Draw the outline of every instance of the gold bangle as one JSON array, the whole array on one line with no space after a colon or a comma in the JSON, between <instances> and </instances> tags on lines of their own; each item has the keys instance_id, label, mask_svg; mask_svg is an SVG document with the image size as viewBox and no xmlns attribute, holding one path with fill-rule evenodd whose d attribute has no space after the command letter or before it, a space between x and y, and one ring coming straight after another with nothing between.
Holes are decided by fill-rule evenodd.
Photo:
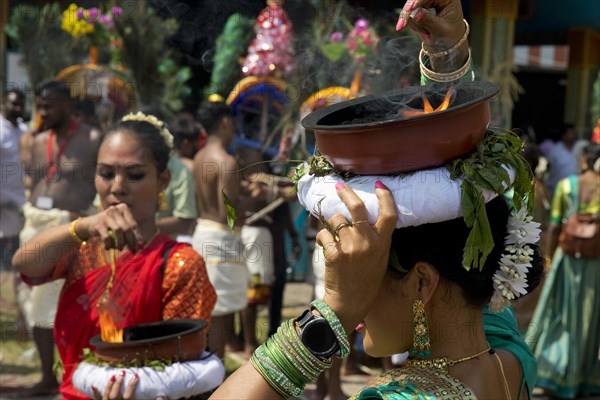
<instances>
[{"instance_id":1,"label":"gold bangle","mask_svg":"<svg viewBox=\"0 0 600 400\"><path fill-rule=\"evenodd\" d=\"M467 21L463 19L466 29L464 34L461 38L455 45L448 49L440 52L435 53L431 53L426 50L422 42L422 51L430 58L436 58L445 57L449 55L450 53L455 51L466 41L468 36L470 32L470 27Z\"/></svg>"},{"instance_id":2,"label":"gold bangle","mask_svg":"<svg viewBox=\"0 0 600 400\"><path fill-rule=\"evenodd\" d=\"M79 244L84 244L87 242L86 241L80 238L76 231L76 224L81 220L81 216L71 222L69 226L69 233L72 238Z\"/></svg>"},{"instance_id":3,"label":"gold bangle","mask_svg":"<svg viewBox=\"0 0 600 400\"><path fill-rule=\"evenodd\" d=\"M423 62L424 50L421 50L419 56L420 69L423 76L424 76L429 80L437 82L452 82L457 80L461 78L467 74L471 68L472 64L471 52L469 48L468 56L467 60L463 66L457 70L449 73L437 73L427 68Z\"/></svg>"}]
</instances>

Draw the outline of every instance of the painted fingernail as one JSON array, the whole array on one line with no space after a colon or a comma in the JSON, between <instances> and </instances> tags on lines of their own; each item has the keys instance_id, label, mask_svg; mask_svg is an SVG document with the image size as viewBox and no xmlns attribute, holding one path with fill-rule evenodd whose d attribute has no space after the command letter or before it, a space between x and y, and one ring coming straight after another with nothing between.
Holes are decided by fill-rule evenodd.
<instances>
[{"instance_id":1,"label":"painted fingernail","mask_svg":"<svg viewBox=\"0 0 600 400\"><path fill-rule=\"evenodd\" d=\"M126 372L125 370L121 370L119 374L120 377L124 377L126 373Z\"/></svg>"},{"instance_id":2,"label":"painted fingernail","mask_svg":"<svg viewBox=\"0 0 600 400\"><path fill-rule=\"evenodd\" d=\"M423 38L423 39L428 40L432 37L431 36L429 32L423 32L421 33Z\"/></svg>"},{"instance_id":3,"label":"painted fingernail","mask_svg":"<svg viewBox=\"0 0 600 400\"><path fill-rule=\"evenodd\" d=\"M396 27L396 31L398 31L402 30L405 26L406 23L403 17L400 17L397 23Z\"/></svg>"},{"instance_id":4,"label":"painted fingernail","mask_svg":"<svg viewBox=\"0 0 600 400\"><path fill-rule=\"evenodd\" d=\"M346 186L346 185L340 182L337 182L335 186L336 190L341 190L345 188Z\"/></svg>"},{"instance_id":5,"label":"painted fingernail","mask_svg":"<svg viewBox=\"0 0 600 400\"><path fill-rule=\"evenodd\" d=\"M387 188L383 183L382 181L378 180L376 180L375 183L375 187L379 189L387 189Z\"/></svg>"},{"instance_id":6,"label":"painted fingernail","mask_svg":"<svg viewBox=\"0 0 600 400\"><path fill-rule=\"evenodd\" d=\"M414 15L414 19L418 22L421 22L424 18L425 17L425 13L421 10L419 10L415 16Z\"/></svg>"},{"instance_id":7,"label":"painted fingernail","mask_svg":"<svg viewBox=\"0 0 600 400\"><path fill-rule=\"evenodd\" d=\"M404 8L404 12L409 13L412 11L415 3L415 1L413 0L407 2Z\"/></svg>"},{"instance_id":8,"label":"painted fingernail","mask_svg":"<svg viewBox=\"0 0 600 400\"><path fill-rule=\"evenodd\" d=\"M110 378L110 382L115 382L116 380L116 376L113 374Z\"/></svg>"},{"instance_id":9,"label":"painted fingernail","mask_svg":"<svg viewBox=\"0 0 600 400\"><path fill-rule=\"evenodd\" d=\"M132 379L137 380L139 379L139 375L137 373L135 374L134 375Z\"/></svg>"}]
</instances>

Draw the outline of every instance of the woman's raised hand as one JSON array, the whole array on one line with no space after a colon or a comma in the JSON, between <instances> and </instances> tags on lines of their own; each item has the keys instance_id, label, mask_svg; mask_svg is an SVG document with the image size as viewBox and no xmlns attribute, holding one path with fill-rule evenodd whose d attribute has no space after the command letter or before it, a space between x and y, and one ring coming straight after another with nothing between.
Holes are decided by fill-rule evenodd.
<instances>
[{"instance_id":1,"label":"woman's raised hand","mask_svg":"<svg viewBox=\"0 0 600 400\"><path fill-rule=\"evenodd\" d=\"M76 224L75 231L82 239L86 240L91 237L98 236L102 239L106 248L113 248L121 250L126 246L133 252L139 247L143 246L143 237L139 227L128 206L124 203L115 205L109 207L97 214L82 219Z\"/></svg>"},{"instance_id":2,"label":"woman's raised hand","mask_svg":"<svg viewBox=\"0 0 600 400\"><path fill-rule=\"evenodd\" d=\"M372 226L367 222L368 217L365 205L352 189L340 183L336 185L337 193L348 209L352 218L351 224L341 213L333 215L328 221L329 225L335 229L335 234L324 229L317 234L317 241L323 248L325 260L325 294L324 299L336 313L347 332L352 331L367 313L381 285L388 263L391 236L397 221L396 207L392 194L380 181L376 181L375 192L380 202L380 214L376 223Z\"/></svg>"},{"instance_id":3,"label":"woman's raised hand","mask_svg":"<svg viewBox=\"0 0 600 400\"><path fill-rule=\"evenodd\" d=\"M398 31L407 27L420 34L423 40L425 49L431 52L437 52L445 50L458 43L465 32L465 26L463 20L463 13L460 0L408 0L404 6L400 14L396 29Z\"/></svg>"}]
</instances>

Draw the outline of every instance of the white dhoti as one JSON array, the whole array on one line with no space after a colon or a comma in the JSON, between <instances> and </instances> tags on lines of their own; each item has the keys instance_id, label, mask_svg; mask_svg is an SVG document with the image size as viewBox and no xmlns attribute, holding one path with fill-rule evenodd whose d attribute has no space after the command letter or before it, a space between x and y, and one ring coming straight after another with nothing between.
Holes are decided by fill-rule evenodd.
<instances>
[{"instance_id":1,"label":"white dhoti","mask_svg":"<svg viewBox=\"0 0 600 400\"><path fill-rule=\"evenodd\" d=\"M246 263L251 277L260 276L260 283L271 285L274 281L273 237L269 229L264 227L247 226L243 226L241 230L242 254L242 260Z\"/></svg>"},{"instance_id":2,"label":"white dhoti","mask_svg":"<svg viewBox=\"0 0 600 400\"><path fill-rule=\"evenodd\" d=\"M212 314L214 316L221 316L239 311L245 308L247 303L246 295L249 278L248 269L240 253L241 245L229 228L225 225L214 221L203 219L198 219L196 228L193 237L193 248L204 258L209 279L215 289L217 296L217 301Z\"/></svg>"},{"instance_id":3,"label":"white dhoti","mask_svg":"<svg viewBox=\"0 0 600 400\"><path fill-rule=\"evenodd\" d=\"M53 328L59 296L64 283L64 278L43 284L31 287L22 282L18 284L17 293L17 300L20 307L30 328L34 327L51 329ZM45 229L70 222L70 213L64 210L54 209L45 210L34 207L30 203L26 203L23 207L23 212L25 219L25 223L20 235L21 246L27 251L36 251L36 244L29 241L36 235ZM38 256L42 257L57 257L50 247L47 252Z\"/></svg>"}]
</instances>

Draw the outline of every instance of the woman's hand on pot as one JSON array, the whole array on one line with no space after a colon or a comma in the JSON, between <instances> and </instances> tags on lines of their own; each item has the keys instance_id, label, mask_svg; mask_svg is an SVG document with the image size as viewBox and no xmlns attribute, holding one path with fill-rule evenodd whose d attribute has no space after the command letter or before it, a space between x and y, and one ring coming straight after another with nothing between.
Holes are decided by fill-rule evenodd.
<instances>
[{"instance_id":1,"label":"woman's hand on pot","mask_svg":"<svg viewBox=\"0 0 600 400\"><path fill-rule=\"evenodd\" d=\"M106 248L115 248L121 250L126 246L132 251L143 245L143 238L139 227L131 212L130 208L126 204L122 203L107 208L95 215L84 218L77 223L75 229L77 233L82 239L86 240L91 237L98 236L102 239Z\"/></svg>"},{"instance_id":2,"label":"woman's hand on pot","mask_svg":"<svg viewBox=\"0 0 600 400\"><path fill-rule=\"evenodd\" d=\"M368 222L368 215L365 205L352 189L340 183L336 185L337 193L349 210L352 220L352 224L341 214L334 214L327 222L335 232L324 229L317 234L317 241L322 246L325 259L325 292L324 301L330 305L348 332L354 329L367 313L378 291L387 268L392 235L397 221L396 207L392 194L381 182L377 180L375 191L380 203L380 214L376 223L371 226Z\"/></svg>"},{"instance_id":3,"label":"woman's hand on pot","mask_svg":"<svg viewBox=\"0 0 600 400\"><path fill-rule=\"evenodd\" d=\"M113 375L101 392L98 388L92 386L95 400L132 400L134 399L133 395L139 381L139 377L136 373L131 377L125 385L124 392L122 389L126 379L126 371L122 370L118 375Z\"/></svg>"}]
</instances>

